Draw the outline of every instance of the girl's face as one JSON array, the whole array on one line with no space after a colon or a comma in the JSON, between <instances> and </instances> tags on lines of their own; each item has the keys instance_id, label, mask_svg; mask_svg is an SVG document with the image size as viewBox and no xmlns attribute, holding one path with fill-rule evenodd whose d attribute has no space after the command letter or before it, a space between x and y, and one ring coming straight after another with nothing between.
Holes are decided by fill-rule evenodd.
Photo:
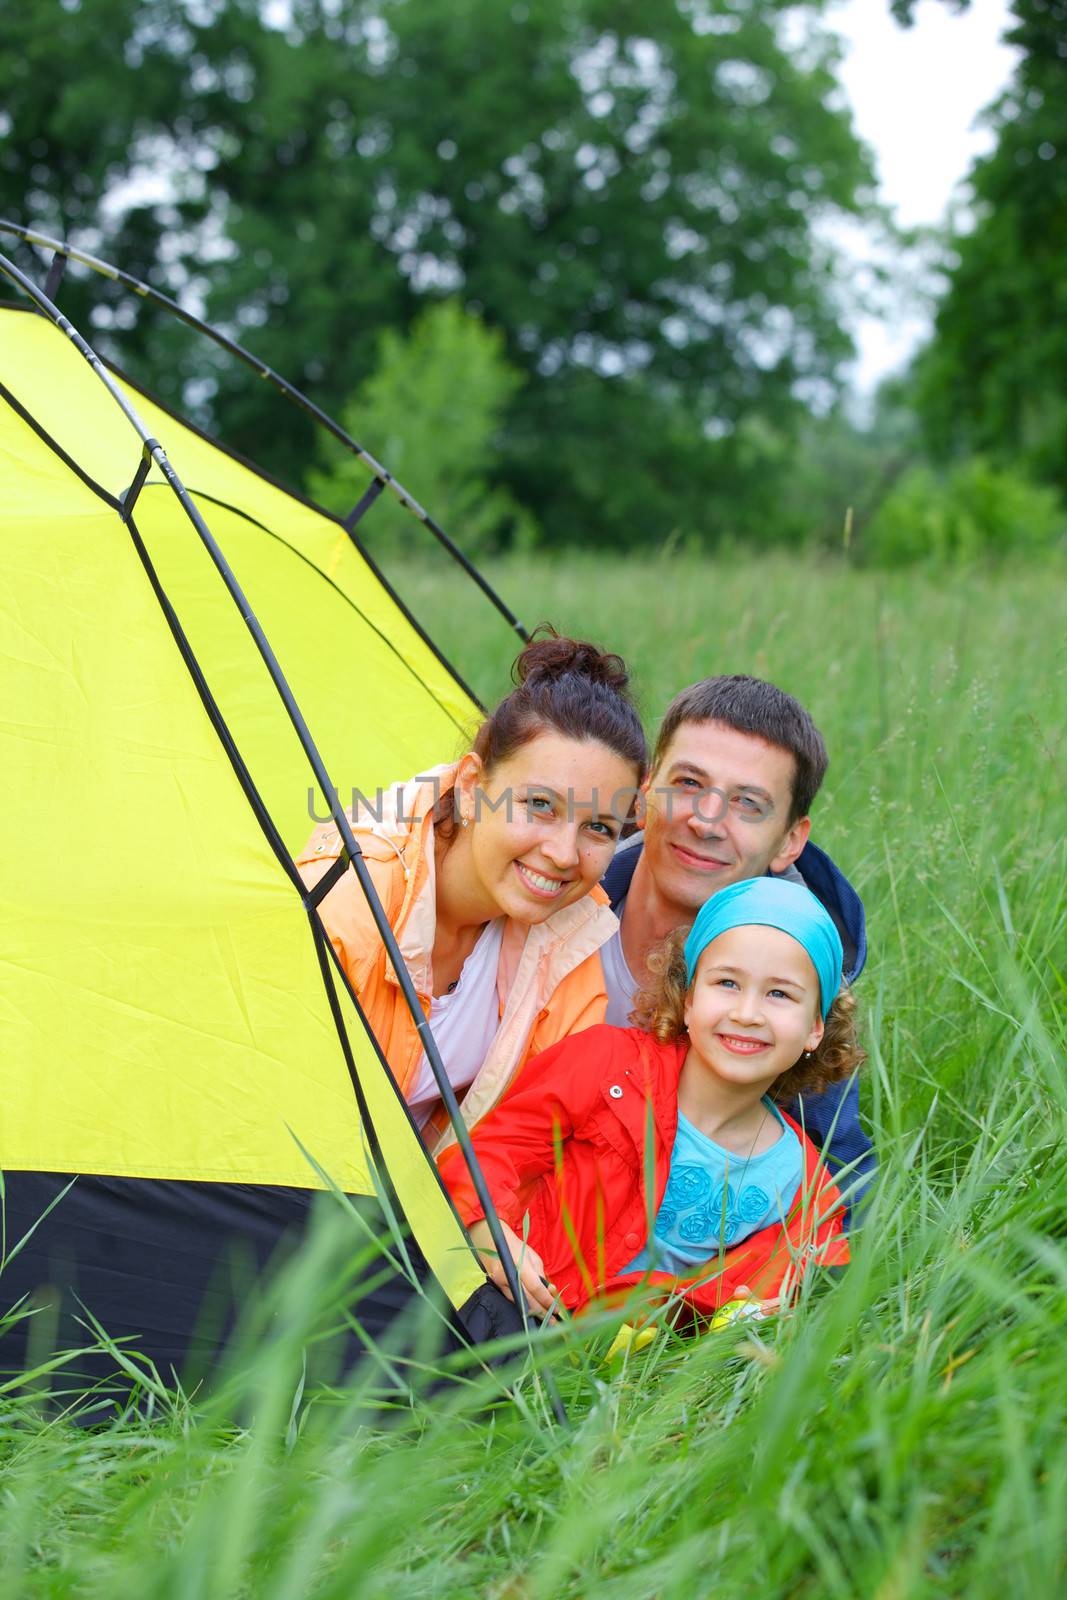
<instances>
[{"instance_id":1,"label":"girl's face","mask_svg":"<svg viewBox=\"0 0 1067 1600\"><path fill-rule=\"evenodd\" d=\"M738 1086L769 1086L795 1064L806 1050L815 1050L823 1035L818 978L810 958L799 942L778 929L749 925L727 930L711 942L701 955L684 1013L692 1050L720 1078Z\"/></svg>"},{"instance_id":2,"label":"girl's face","mask_svg":"<svg viewBox=\"0 0 1067 1600\"><path fill-rule=\"evenodd\" d=\"M478 757L468 754L461 763L456 783L459 811L469 819L469 866L477 888L494 908L492 916L504 915L531 926L588 893L608 868L632 794L640 776L634 765L598 741L572 739L546 728L486 776Z\"/></svg>"}]
</instances>

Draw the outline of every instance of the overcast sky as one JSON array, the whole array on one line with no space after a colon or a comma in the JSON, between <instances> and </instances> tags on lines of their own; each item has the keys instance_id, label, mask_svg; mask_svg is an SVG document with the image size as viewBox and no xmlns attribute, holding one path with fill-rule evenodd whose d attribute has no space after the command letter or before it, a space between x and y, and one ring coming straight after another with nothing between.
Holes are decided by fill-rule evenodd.
<instances>
[{"instance_id":1,"label":"overcast sky","mask_svg":"<svg viewBox=\"0 0 1067 1600\"><path fill-rule=\"evenodd\" d=\"M841 75L851 103L856 130L874 154L881 195L902 225L938 223L975 157L991 148L992 138L975 120L1007 83L1017 54L1000 40L1010 21L1009 0L973 0L968 11L959 14L947 0L919 0L914 27L904 30L893 21L887 0L836 0L826 19L846 43ZM901 310L889 318L859 317L854 327L860 354L852 377L863 392L907 358L929 325L923 312ZM846 239L843 246L861 258L870 251L861 239Z\"/></svg>"}]
</instances>

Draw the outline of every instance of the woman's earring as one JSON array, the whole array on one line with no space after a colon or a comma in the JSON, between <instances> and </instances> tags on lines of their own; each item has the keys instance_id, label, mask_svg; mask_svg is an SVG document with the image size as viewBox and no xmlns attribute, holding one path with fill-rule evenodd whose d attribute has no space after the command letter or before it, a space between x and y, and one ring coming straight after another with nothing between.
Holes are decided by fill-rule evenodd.
<instances>
[{"instance_id":1,"label":"woman's earring","mask_svg":"<svg viewBox=\"0 0 1067 1600\"><path fill-rule=\"evenodd\" d=\"M466 828L469 824L469 817L464 814L461 819L461 823L462 827Z\"/></svg>"},{"instance_id":2,"label":"woman's earring","mask_svg":"<svg viewBox=\"0 0 1067 1600\"><path fill-rule=\"evenodd\" d=\"M804 1058L809 1059L812 1053L810 1049L804 1051Z\"/></svg>"}]
</instances>

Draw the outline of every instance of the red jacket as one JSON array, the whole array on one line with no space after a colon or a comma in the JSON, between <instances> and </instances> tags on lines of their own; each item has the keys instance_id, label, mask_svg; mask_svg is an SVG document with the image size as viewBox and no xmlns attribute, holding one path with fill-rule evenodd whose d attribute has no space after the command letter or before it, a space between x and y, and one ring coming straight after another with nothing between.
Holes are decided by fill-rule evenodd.
<instances>
[{"instance_id":1,"label":"red jacket","mask_svg":"<svg viewBox=\"0 0 1067 1600\"><path fill-rule=\"evenodd\" d=\"M529 1212L529 1239L566 1306L577 1312L598 1294L614 1296L641 1281L642 1275L622 1271L644 1245L666 1187L677 1125L677 1087L688 1041L662 1044L640 1029L599 1025L562 1040L528 1062L502 1100L473 1130L473 1142L500 1217L522 1237L524 1215ZM793 1291L805 1266L813 1259L830 1266L849 1260L841 1200L816 1150L790 1117L785 1119L800 1137L806 1164L805 1178L786 1222L763 1229L724 1253L688 1283L685 1299L696 1312L707 1315L732 1298L742 1283L764 1298ZM461 1153L454 1145L440 1157L440 1171L462 1219L469 1226L483 1215ZM650 1132L654 1194L646 1200L644 1150ZM648 1281L671 1292L680 1280L659 1272Z\"/></svg>"}]
</instances>

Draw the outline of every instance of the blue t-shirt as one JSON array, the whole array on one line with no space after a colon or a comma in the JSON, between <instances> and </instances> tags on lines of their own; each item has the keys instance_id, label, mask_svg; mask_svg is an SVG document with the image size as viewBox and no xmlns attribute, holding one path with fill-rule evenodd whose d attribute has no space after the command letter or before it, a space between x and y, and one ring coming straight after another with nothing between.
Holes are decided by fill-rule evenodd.
<instances>
[{"instance_id":1,"label":"blue t-shirt","mask_svg":"<svg viewBox=\"0 0 1067 1600\"><path fill-rule=\"evenodd\" d=\"M795 1198L805 1170L801 1143L771 1100L762 1101L781 1126L780 1138L765 1151L748 1158L729 1151L702 1133L679 1112L667 1186L654 1225L653 1237L623 1272L655 1270L682 1277L760 1229L783 1220Z\"/></svg>"}]
</instances>

